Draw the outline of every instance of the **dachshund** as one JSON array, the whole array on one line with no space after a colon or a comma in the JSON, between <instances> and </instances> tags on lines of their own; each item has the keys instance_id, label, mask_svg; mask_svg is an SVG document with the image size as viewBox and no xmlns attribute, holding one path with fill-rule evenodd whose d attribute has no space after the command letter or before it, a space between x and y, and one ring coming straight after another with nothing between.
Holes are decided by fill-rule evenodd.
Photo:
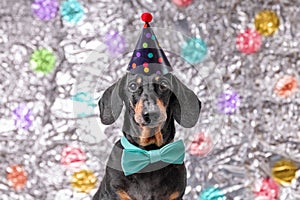
<instances>
[{"instance_id":1,"label":"dachshund","mask_svg":"<svg viewBox=\"0 0 300 200\"><path fill-rule=\"evenodd\" d=\"M175 129L174 120L183 127L190 128L194 126L198 120L201 108L201 103L195 94L182 83L176 76L171 73L163 75L154 74L149 76L127 72L126 74L104 92L102 98L98 101L101 122L106 125L114 123L121 113L123 105L125 106L124 121L122 132L128 141L135 146L148 151L151 150L159 149L168 144L173 142L175 134ZM186 169L184 164L171 164L160 161L152 163L137 173L125 176L121 166L121 159L123 147L119 139L115 144L108 160L105 175L96 194L94 195L93 200L179 200L183 197L186 186Z\"/></svg>"}]
</instances>

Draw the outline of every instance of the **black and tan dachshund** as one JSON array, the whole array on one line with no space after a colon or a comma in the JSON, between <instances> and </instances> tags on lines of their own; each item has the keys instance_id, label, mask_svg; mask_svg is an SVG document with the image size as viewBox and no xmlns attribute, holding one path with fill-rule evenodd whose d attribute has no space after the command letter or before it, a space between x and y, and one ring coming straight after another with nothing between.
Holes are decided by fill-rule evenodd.
<instances>
[{"instance_id":1,"label":"black and tan dachshund","mask_svg":"<svg viewBox=\"0 0 300 200\"><path fill-rule=\"evenodd\" d=\"M125 106L124 124L122 130L124 135L130 143L144 150L151 150L158 149L169 143L173 142L175 134L175 129L174 120L183 127L188 128L193 127L198 120L201 107L201 103L195 94L182 83L173 74L144 76L139 74L132 74L129 72L123 77L105 91L102 97L99 101L100 117L103 124L108 125L113 124L120 114L124 104ZM186 185L186 169L184 164L168 164L161 161L149 165L137 173L127 176L125 176L121 166L121 159L123 148L119 139L115 144L108 161L106 169L106 173L102 181L99 189L92 200L181 200L184 194Z\"/></svg>"}]
</instances>

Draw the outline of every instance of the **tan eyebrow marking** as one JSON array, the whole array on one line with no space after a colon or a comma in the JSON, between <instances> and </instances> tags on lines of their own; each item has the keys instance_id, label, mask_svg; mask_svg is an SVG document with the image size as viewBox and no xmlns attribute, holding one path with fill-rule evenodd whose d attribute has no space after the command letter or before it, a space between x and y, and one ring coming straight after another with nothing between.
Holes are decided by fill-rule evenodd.
<instances>
[{"instance_id":1,"label":"tan eyebrow marking","mask_svg":"<svg viewBox=\"0 0 300 200\"><path fill-rule=\"evenodd\" d=\"M140 77L138 77L136 81L139 85L140 84L142 83L142 78Z\"/></svg>"},{"instance_id":2,"label":"tan eyebrow marking","mask_svg":"<svg viewBox=\"0 0 300 200\"><path fill-rule=\"evenodd\" d=\"M179 192L174 192L174 194L173 192L169 198L169 200L174 200L178 198L179 196Z\"/></svg>"}]
</instances>

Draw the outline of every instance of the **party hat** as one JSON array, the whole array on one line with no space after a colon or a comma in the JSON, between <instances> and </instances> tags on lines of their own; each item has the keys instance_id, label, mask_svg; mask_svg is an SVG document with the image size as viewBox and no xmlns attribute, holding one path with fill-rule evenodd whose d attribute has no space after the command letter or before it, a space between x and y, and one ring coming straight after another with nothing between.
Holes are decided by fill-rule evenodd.
<instances>
[{"instance_id":1,"label":"party hat","mask_svg":"<svg viewBox=\"0 0 300 200\"><path fill-rule=\"evenodd\" d=\"M145 22L144 27L140 36L138 40L134 51L127 70L134 74L141 74L149 76L153 74L159 74L163 75L168 73L172 71L171 66L164 52L160 46L154 33L152 29L149 24L152 20L152 15L146 12L141 15L141 19Z\"/></svg>"}]
</instances>

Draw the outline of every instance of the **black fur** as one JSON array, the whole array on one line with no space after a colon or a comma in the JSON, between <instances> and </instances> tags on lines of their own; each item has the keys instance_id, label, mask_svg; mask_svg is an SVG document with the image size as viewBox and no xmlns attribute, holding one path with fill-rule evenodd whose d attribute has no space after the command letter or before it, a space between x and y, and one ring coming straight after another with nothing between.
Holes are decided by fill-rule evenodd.
<instances>
[{"instance_id":1,"label":"black fur","mask_svg":"<svg viewBox=\"0 0 300 200\"><path fill-rule=\"evenodd\" d=\"M165 75L161 78L165 79L170 84L168 90L159 91L160 83L155 81L152 77L142 77L140 78L150 80L146 83L149 85L142 84L140 88L133 93L128 91L128 83L141 75L133 75L128 73L116 83L106 90L99 102L100 116L102 123L107 124L111 124L117 119L121 112L124 103L125 109L123 132L127 139L133 144L147 150L151 150L161 148L153 144L146 146L139 145L139 138L140 128L133 118L133 110L130 105L130 100L134 105L142 95L155 96L162 100L166 106L167 118L161 130L163 137L163 145L167 144L173 141L175 134L175 130L174 119L182 126L188 128L194 126L198 119L201 107L201 103L195 94L179 81L174 75L170 74ZM170 195L175 192L179 192L178 200L182 199L186 185L186 170L184 164L180 165L168 164L161 162L154 163L149 165L138 173L126 177L122 171L121 164L122 146L119 140L115 145L108 161L105 176L102 181L99 189L92 200L118 200L117 191L122 190L128 193L132 200L169 200Z\"/></svg>"}]
</instances>

